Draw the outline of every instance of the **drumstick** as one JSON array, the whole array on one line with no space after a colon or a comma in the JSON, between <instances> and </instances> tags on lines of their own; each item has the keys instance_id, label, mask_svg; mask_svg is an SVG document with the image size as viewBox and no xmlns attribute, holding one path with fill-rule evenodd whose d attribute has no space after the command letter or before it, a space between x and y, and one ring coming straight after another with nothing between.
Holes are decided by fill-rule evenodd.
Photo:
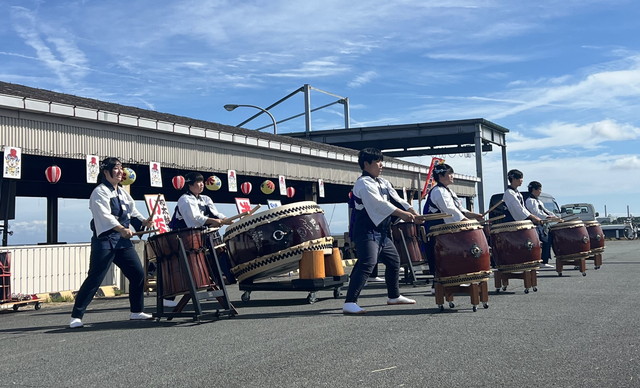
<instances>
[{"instance_id":1,"label":"drumstick","mask_svg":"<svg viewBox=\"0 0 640 388\"><path fill-rule=\"evenodd\" d=\"M135 232L131 235L135 236L139 236L150 233L158 232L160 230L158 229L150 229L150 230Z\"/></svg>"},{"instance_id":2,"label":"drumstick","mask_svg":"<svg viewBox=\"0 0 640 388\"><path fill-rule=\"evenodd\" d=\"M571 221L579 219L579 216L575 215L565 218L562 219L565 221Z\"/></svg>"},{"instance_id":3,"label":"drumstick","mask_svg":"<svg viewBox=\"0 0 640 388\"><path fill-rule=\"evenodd\" d=\"M249 211L249 215L251 215L255 213L261 206L260 204L259 204L254 207L254 208Z\"/></svg>"},{"instance_id":4,"label":"drumstick","mask_svg":"<svg viewBox=\"0 0 640 388\"><path fill-rule=\"evenodd\" d=\"M429 220L434 220L447 218L452 216L451 214L441 213L435 213L431 214L419 215L415 217L416 219Z\"/></svg>"},{"instance_id":5,"label":"drumstick","mask_svg":"<svg viewBox=\"0 0 640 388\"><path fill-rule=\"evenodd\" d=\"M498 216L484 220L479 223L483 224L486 223L490 223L490 222L498 220L506 217L506 215L501 215L499 216Z\"/></svg>"},{"instance_id":6,"label":"drumstick","mask_svg":"<svg viewBox=\"0 0 640 388\"><path fill-rule=\"evenodd\" d=\"M485 212L480 215L483 217L489 213L494 210L505 201L503 200L501 200L495 204L491 207Z\"/></svg>"}]
</instances>

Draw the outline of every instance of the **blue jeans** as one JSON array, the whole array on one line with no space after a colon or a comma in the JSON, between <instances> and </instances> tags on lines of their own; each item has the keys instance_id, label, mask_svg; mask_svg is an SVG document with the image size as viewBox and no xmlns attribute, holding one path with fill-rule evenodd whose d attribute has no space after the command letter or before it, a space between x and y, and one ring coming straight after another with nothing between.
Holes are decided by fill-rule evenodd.
<instances>
[{"instance_id":1,"label":"blue jeans","mask_svg":"<svg viewBox=\"0 0 640 388\"><path fill-rule=\"evenodd\" d=\"M87 277L80 288L76 296L74 306L71 314L72 318L82 318L88 306L92 300L105 277L112 263L118 266L129 281L130 285L129 292L130 312L143 312L144 298L143 292L144 284L144 272L137 253L133 247L118 249L102 249L92 244L90 263Z\"/></svg>"},{"instance_id":2,"label":"blue jeans","mask_svg":"<svg viewBox=\"0 0 640 388\"><path fill-rule=\"evenodd\" d=\"M382 261L385 265L385 278L387 289L388 298L396 298L400 296L399 287L399 275L400 259L397 251L392 241L389 236L378 233L367 234L367 239L355 241L355 246L357 257L357 261L350 275L350 280L345 302L348 303L356 303L360 293L378 260Z\"/></svg>"}]
</instances>

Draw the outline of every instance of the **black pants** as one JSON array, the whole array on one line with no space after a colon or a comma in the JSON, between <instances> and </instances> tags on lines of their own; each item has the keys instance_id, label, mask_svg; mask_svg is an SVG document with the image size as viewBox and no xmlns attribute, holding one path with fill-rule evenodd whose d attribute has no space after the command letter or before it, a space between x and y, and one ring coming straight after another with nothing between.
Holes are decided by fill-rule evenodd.
<instances>
[{"instance_id":1,"label":"black pants","mask_svg":"<svg viewBox=\"0 0 640 388\"><path fill-rule=\"evenodd\" d=\"M72 318L82 318L88 306L92 300L105 277L112 263L119 267L130 283L129 290L130 311L135 313L143 311L143 303L144 272L138 255L133 247L118 249L97 249L92 246L88 275L76 296L74 306L71 314Z\"/></svg>"}]
</instances>

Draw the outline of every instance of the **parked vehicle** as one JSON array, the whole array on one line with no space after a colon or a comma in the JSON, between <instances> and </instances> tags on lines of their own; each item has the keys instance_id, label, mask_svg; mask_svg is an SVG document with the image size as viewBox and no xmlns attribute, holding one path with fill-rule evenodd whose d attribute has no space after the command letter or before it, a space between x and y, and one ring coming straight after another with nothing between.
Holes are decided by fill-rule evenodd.
<instances>
[{"instance_id":1,"label":"parked vehicle","mask_svg":"<svg viewBox=\"0 0 640 388\"><path fill-rule=\"evenodd\" d=\"M573 216L577 216L580 220L585 221L594 221L600 215L595 210L592 204L586 203L576 203L572 204L566 204L561 206L561 217L565 218Z\"/></svg>"}]
</instances>

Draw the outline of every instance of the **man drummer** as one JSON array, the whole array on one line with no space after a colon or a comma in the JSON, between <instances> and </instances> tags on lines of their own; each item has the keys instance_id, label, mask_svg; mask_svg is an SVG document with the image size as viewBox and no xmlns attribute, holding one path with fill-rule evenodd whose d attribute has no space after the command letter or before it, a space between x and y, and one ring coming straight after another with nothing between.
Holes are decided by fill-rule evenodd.
<instances>
[{"instance_id":1,"label":"man drummer","mask_svg":"<svg viewBox=\"0 0 640 388\"><path fill-rule=\"evenodd\" d=\"M212 200L209 196L202 194L204 187L204 176L198 172L190 172L185 175L185 184L187 188L184 193L179 199L169 226L173 230L188 228L197 228L205 226L220 227L224 225L228 225L232 223L222 213L218 211ZM235 283L236 281L230 270L230 265L228 256L225 252L218 255L219 264L224 275L228 283Z\"/></svg>"},{"instance_id":2,"label":"man drummer","mask_svg":"<svg viewBox=\"0 0 640 388\"><path fill-rule=\"evenodd\" d=\"M417 213L410 204L401 198L391 184L386 180L380 177L383 165L383 156L380 150L373 148L366 148L359 152L358 162L363 174L356 180L352 190L355 206L352 212L351 224L352 232L352 241L355 245L357 261L351 273L349 285L342 313L349 314L361 314L367 312L357 304L358 297L379 258L385 265L385 280L387 288L387 305L410 304L416 304L415 300L410 299L400 295L399 286L399 277L400 259L397 251L391 239L391 226L393 217L398 217L406 222L414 222Z\"/></svg>"},{"instance_id":3,"label":"man drummer","mask_svg":"<svg viewBox=\"0 0 640 388\"><path fill-rule=\"evenodd\" d=\"M507 174L509 185L503 195L504 204L506 205L507 209L505 213L504 222L508 222L528 220L532 221L536 225L541 225L542 223L541 219L537 216L533 214L527 209L522 195L517 188L523 184L523 173L516 169L511 169Z\"/></svg>"},{"instance_id":4,"label":"man drummer","mask_svg":"<svg viewBox=\"0 0 640 388\"><path fill-rule=\"evenodd\" d=\"M529 196L525 202L525 206L529 212L542 220L555 221L561 222L563 220L558 217L552 212L545 208L544 204L538 199L542 191L542 184L537 181L533 181L528 184ZM552 265L548 264L551 254L551 245L548 224L538 225L536 227L539 238L542 244L542 264L539 268L554 268Z\"/></svg>"},{"instance_id":5,"label":"man drummer","mask_svg":"<svg viewBox=\"0 0 640 388\"><path fill-rule=\"evenodd\" d=\"M450 165L444 163L435 165L433 175L436 185L429 192L426 203L423 210L423 214L450 214L451 216L446 218L426 221L424 225L427 236L432 227L439 224L458 222L472 219L483 220L483 215L471 211L465 208L456 194L449 186L454 183L454 170ZM436 267L435 260L435 239L429 237L426 244L426 254L429 267L431 274L435 276ZM435 295L435 290L432 285L431 293Z\"/></svg>"}]
</instances>

